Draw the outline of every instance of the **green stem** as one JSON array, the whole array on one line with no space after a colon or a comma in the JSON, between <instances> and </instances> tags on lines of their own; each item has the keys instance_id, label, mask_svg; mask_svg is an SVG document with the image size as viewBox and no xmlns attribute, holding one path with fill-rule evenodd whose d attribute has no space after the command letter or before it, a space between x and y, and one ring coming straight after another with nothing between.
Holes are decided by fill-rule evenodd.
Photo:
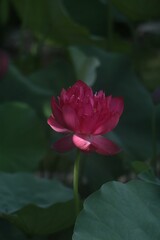
<instances>
[{"instance_id":1,"label":"green stem","mask_svg":"<svg viewBox=\"0 0 160 240\"><path fill-rule=\"evenodd\" d=\"M79 150L77 151L77 155L74 165L73 181L74 196L75 204L76 215L78 215L80 211L80 201L78 188L79 184L79 170L80 156L80 152Z\"/></svg>"},{"instance_id":2,"label":"green stem","mask_svg":"<svg viewBox=\"0 0 160 240\"><path fill-rule=\"evenodd\" d=\"M152 121L152 154L151 165L153 168L156 174L157 166L157 161L156 163L157 157L157 148L156 133L156 108L157 107L153 106Z\"/></svg>"}]
</instances>

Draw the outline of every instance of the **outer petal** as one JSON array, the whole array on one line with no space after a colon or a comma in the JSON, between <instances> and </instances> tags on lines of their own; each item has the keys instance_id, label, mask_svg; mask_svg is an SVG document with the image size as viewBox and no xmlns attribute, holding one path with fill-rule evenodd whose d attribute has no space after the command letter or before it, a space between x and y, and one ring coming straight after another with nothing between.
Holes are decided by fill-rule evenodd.
<instances>
[{"instance_id":1,"label":"outer petal","mask_svg":"<svg viewBox=\"0 0 160 240\"><path fill-rule=\"evenodd\" d=\"M90 151L91 149L90 150L91 144L91 143L88 138L82 135L73 135L73 142L77 148L78 148L84 151Z\"/></svg>"},{"instance_id":2,"label":"outer petal","mask_svg":"<svg viewBox=\"0 0 160 240\"><path fill-rule=\"evenodd\" d=\"M89 96L93 96L93 93L91 88L84 82L80 80L78 80L74 85L67 90L67 94L70 98L73 94L81 99L83 99L86 95Z\"/></svg>"},{"instance_id":3,"label":"outer petal","mask_svg":"<svg viewBox=\"0 0 160 240\"><path fill-rule=\"evenodd\" d=\"M77 88L81 90L83 89L84 92L90 96L93 96L93 94L92 90L86 83L81 80L79 80L71 87L74 88L72 89Z\"/></svg>"},{"instance_id":4,"label":"outer petal","mask_svg":"<svg viewBox=\"0 0 160 240\"><path fill-rule=\"evenodd\" d=\"M119 114L119 118L120 117L123 111L124 107L124 102L122 97L116 97L112 98L112 99L110 103L110 108L111 112L114 112Z\"/></svg>"},{"instance_id":5,"label":"outer petal","mask_svg":"<svg viewBox=\"0 0 160 240\"><path fill-rule=\"evenodd\" d=\"M66 136L62 138L55 143L53 145L53 149L55 149L57 151L62 153L72 150L75 146L72 140L72 135L67 135L69 136Z\"/></svg>"},{"instance_id":6,"label":"outer petal","mask_svg":"<svg viewBox=\"0 0 160 240\"><path fill-rule=\"evenodd\" d=\"M103 122L99 122L99 125L94 132L94 134L98 135L103 134L104 134L111 131L111 130L115 128L119 121L120 115L117 113L116 113L112 115L107 119L106 119L105 123L103 120Z\"/></svg>"},{"instance_id":7,"label":"outer petal","mask_svg":"<svg viewBox=\"0 0 160 240\"><path fill-rule=\"evenodd\" d=\"M67 125L67 127L73 131L76 131L74 130L78 129L79 125L79 120L76 113L74 109L68 105L64 105L62 109L63 113L63 117L66 125Z\"/></svg>"},{"instance_id":8,"label":"outer petal","mask_svg":"<svg viewBox=\"0 0 160 240\"><path fill-rule=\"evenodd\" d=\"M58 122L62 125L64 125L64 122L62 112L56 101L57 100L53 97L52 96L51 102L51 106L53 115Z\"/></svg>"},{"instance_id":9,"label":"outer petal","mask_svg":"<svg viewBox=\"0 0 160 240\"><path fill-rule=\"evenodd\" d=\"M100 134L104 134L110 131L115 128L119 121L119 119L123 111L124 107L124 103L123 98L119 97L115 97L110 100L109 106L110 114L109 112L108 117L105 122L103 120L100 124L100 121L94 132L94 134L98 135Z\"/></svg>"},{"instance_id":10,"label":"outer petal","mask_svg":"<svg viewBox=\"0 0 160 240\"><path fill-rule=\"evenodd\" d=\"M65 132L63 133L68 132L69 132L69 130L60 125L55 119L53 115L51 115L48 119L47 123L49 124L51 128L57 132Z\"/></svg>"},{"instance_id":11,"label":"outer petal","mask_svg":"<svg viewBox=\"0 0 160 240\"><path fill-rule=\"evenodd\" d=\"M92 145L93 147L95 152L105 155L113 155L119 153L121 150L116 144L111 141L107 139L102 136L98 135L99 136L92 136Z\"/></svg>"}]
</instances>

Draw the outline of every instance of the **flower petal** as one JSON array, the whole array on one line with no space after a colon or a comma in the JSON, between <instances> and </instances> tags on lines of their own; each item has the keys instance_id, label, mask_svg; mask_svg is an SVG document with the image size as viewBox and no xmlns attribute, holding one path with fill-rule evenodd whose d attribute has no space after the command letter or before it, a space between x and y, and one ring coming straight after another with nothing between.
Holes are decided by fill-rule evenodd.
<instances>
[{"instance_id":1,"label":"flower petal","mask_svg":"<svg viewBox=\"0 0 160 240\"><path fill-rule=\"evenodd\" d=\"M99 135L104 134L109 132L116 127L119 121L119 119L123 111L124 107L124 105L123 98L119 97L116 97L111 99L109 104L110 116L108 113L108 117L107 115L106 120L105 119L98 123L98 125L95 130L94 133L94 134Z\"/></svg>"},{"instance_id":2,"label":"flower petal","mask_svg":"<svg viewBox=\"0 0 160 240\"><path fill-rule=\"evenodd\" d=\"M82 90L83 93L90 95L88 96L93 96L93 94L92 90L86 83L81 80L78 80L72 87L73 90L78 89L80 90L80 94ZM82 96L81 93L80 96Z\"/></svg>"},{"instance_id":3,"label":"flower petal","mask_svg":"<svg viewBox=\"0 0 160 240\"><path fill-rule=\"evenodd\" d=\"M107 139L102 136L98 135L99 136L92 136L92 140L91 142L95 152L105 155L113 155L119 153L121 150L116 144L111 141Z\"/></svg>"},{"instance_id":4,"label":"flower petal","mask_svg":"<svg viewBox=\"0 0 160 240\"><path fill-rule=\"evenodd\" d=\"M80 133L84 134L88 134L88 135L92 134L95 128L95 126L97 122L98 116L86 116L88 117L84 117L80 119L80 125L79 130L80 128Z\"/></svg>"},{"instance_id":5,"label":"flower petal","mask_svg":"<svg viewBox=\"0 0 160 240\"><path fill-rule=\"evenodd\" d=\"M124 102L122 97L116 97L112 98L112 99L110 103L110 108L111 112L114 112L119 114L119 118L120 117L124 109Z\"/></svg>"},{"instance_id":6,"label":"flower petal","mask_svg":"<svg viewBox=\"0 0 160 240\"><path fill-rule=\"evenodd\" d=\"M62 109L63 115L64 120L66 125L67 125L67 127L73 131L76 131L77 130L79 125L79 121L75 111L73 108L68 105L64 105Z\"/></svg>"},{"instance_id":7,"label":"flower petal","mask_svg":"<svg viewBox=\"0 0 160 240\"><path fill-rule=\"evenodd\" d=\"M57 103L56 99L53 97L52 96L51 102L51 106L53 115L58 122L62 125L64 125L64 122L62 112L60 108Z\"/></svg>"},{"instance_id":8,"label":"flower petal","mask_svg":"<svg viewBox=\"0 0 160 240\"><path fill-rule=\"evenodd\" d=\"M117 114L112 115L106 119L106 121L99 122L98 127L96 127L96 131L95 129L94 134L99 135L104 134L109 132L113 129L115 128L119 121L120 116L118 115L120 114L115 113Z\"/></svg>"},{"instance_id":9,"label":"flower petal","mask_svg":"<svg viewBox=\"0 0 160 240\"><path fill-rule=\"evenodd\" d=\"M53 144L53 149L55 149L57 151L62 153L72 150L75 146L72 140L72 135L68 135L64 137L59 140Z\"/></svg>"},{"instance_id":10,"label":"flower petal","mask_svg":"<svg viewBox=\"0 0 160 240\"><path fill-rule=\"evenodd\" d=\"M63 133L68 132L69 132L69 130L60 125L55 119L53 115L51 115L48 119L47 123L49 124L51 128L57 132L65 132Z\"/></svg>"},{"instance_id":11,"label":"flower petal","mask_svg":"<svg viewBox=\"0 0 160 240\"><path fill-rule=\"evenodd\" d=\"M84 136L82 135L83 136L79 135L73 135L73 142L77 148L78 148L84 151L90 151L91 142L87 139L88 138Z\"/></svg>"}]
</instances>

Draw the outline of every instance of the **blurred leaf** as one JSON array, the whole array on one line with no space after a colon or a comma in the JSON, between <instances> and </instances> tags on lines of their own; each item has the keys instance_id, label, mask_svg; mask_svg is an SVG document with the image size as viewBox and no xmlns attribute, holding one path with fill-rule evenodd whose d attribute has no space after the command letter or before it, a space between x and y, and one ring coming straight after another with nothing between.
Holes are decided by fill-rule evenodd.
<instances>
[{"instance_id":1,"label":"blurred leaf","mask_svg":"<svg viewBox=\"0 0 160 240\"><path fill-rule=\"evenodd\" d=\"M16 0L12 0L13 3L22 21L23 27L28 28L35 33L42 39L52 41L53 44L67 45L67 46L79 44L80 45L91 45L103 48L107 47L105 38L94 34L93 37L87 28L77 23L72 19L68 13L63 1L59 0L50 1L40 0L30 1L32 0L24 0L20 1ZM116 46L116 52L119 47L121 52L122 44L124 49L124 41L119 39L120 43ZM130 45L126 43L127 51L130 51ZM105 7L101 4L101 10ZM95 20L99 19L94 16ZM104 25L105 21L100 26ZM106 17L104 14L104 9L103 12L104 17ZM86 1L85 4L86 6ZM100 14L102 17L101 13Z\"/></svg>"},{"instance_id":2,"label":"blurred leaf","mask_svg":"<svg viewBox=\"0 0 160 240\"><path fill-rule=\"evenodd\" d=\"M2 24L6 24L8 20L9 16L9 0L0 0L0 21Z\"/></svg>"},{"instance_id":3,"label":"blurred leaf","mask_svg":"<svg viewBox=\"0 0 160 240\"><path fill-rule=\"evenodd\" d=\"M67 9L70 14L76 22L86 27L90 30L92 34L100 36L106 37L107 31L107 21L108 3L103 0L102 1L98 0L87 1L85 0L76 0L78 1L70 0L63 0L63 2ZM120 22L126 22L127 19L119 12L118 13L117 9L113 9L113 16L115 21Z\"/></svg>"},{"instance_id":4,"label":"blurred leaf","mask_svg":"<svg viewBox=\"0 0 160 240\"><path fill-rule=\"evenodd\" d=\"M74 223L75 218L73 197L72 190L65 187L55 180L51 180L41 179L36 177L29 174L7 174L1 173L0 176L0 213L2 218L6 219L10 222L16 226L29 236L40 235L47 235L61 230L66 228L70 226Z\"/></svg>"},{"instance_id":5,"label":"blurred leaf","mask_svg":"<svg viewBox=\"0 0 160 240\"><path fill-rule=\"evenodd\" d=\"M74 69L73 69L72 65L68 59L66 60L58 59L53 63L49 65L45 68L32 73L28 77L32 84L37 85L41 87L41 89L45 89L52 93L50 94L52 95L58 95L62 88L67 88L72 85L76 81L76 77L74 73ZM50 98L49 101L50 103Z\"/></svg>"},{"instance_id":6,"label":"blurred leaf","mask_svg":"<svg viewBox=\"0 0 160 240\"><path fill-rule=\"evenodd\" d=\"M152 21L153 22L149 22L140 24L136 30L136 34L135 39L136 39L134 57L134 64L136 68L136 70L140 76L140 79L148 90L150 91L154 91L160 84L160 55L159 51L160 47L160 22Z\"/></svg>"},{"instance_id":7,"label":"blurred leaf","mask_svg":"<svg viewBox=\"0 0 160 240\"><path fill-rule=\"evenodd\" d=\"M1 218L0 221L0 239L5 240L28 240L28 236L27 236L21 231L17 228L10 224L8 221ZM44 237L37 236L39 237L33 237L32 240L47 240L47 237L43 236Z\"/></svg>"},{"instance_id":8,"label":"blurred leaf","mask_svg":"<svg viewBox=\"0 0 160 240\"><path fill-rule=\"evenodd\" d=\"M99 67L100 63L98 59L94 57L88 57L81 51L77 49L79 48L74 47L70 47L69 50L71 58L72 59L75 71L77 80L80 79L87 83L87 85L92 86L94 83L96 79L96 68Z\"/></svg>"},{"instance_id":9,"label":"blurred leaf","mask_svg":"<svg viewBox=\"0 0 160 240\"><path fill-rule=\"evenodd\" d=\"M73 0L63 0L65 6L68 11L75 21L80 24L86 27L90 30L92 34L102 36L106 36L106 27L107 29L106 22L107 17L106 15L107 11L107 7L103 5L100 1L94 0L90 1L80 0L75 1Z\"/></svg>"},{"instance_id":10,"label":"blurred leaf","mask_svg":"<svg viewBox=\"0 0 160 240\"><path fill-rule=\"evenodd\" d=\"M141 21L155 19L159 18L160 14L160 1L158 0L120 0L122 1L116 0L112 0L112 3L125 15L130 19L134 21Z\"/></svg>"},{"instance_id":11,"label":"blurred leaf","mask_svg":"<svg viewBox=\"0 0 160 240\"><path fill-rule=\"evenodd\" d=\"M28 106L22 103L6 103L0 105L0 131L1 135L0 142L0 170L3 171L15 172L16 171L30 171L35 170L38 165L38 163L44 156L46 152L47 141L46 141L44 129L41 124L34 111Z\"/></svg>"},{"instance_id":12,"label":"blurred leaf","mask_svg":"<svg viewBox=\"0 0 160 240\"><path fill-rule=\"evenodd\" d=\"M30 81L29 76L28 78L24 76L20 72L14 65L10 64L9 69L8 71L0 82L0 100L3 101L14 101L12 100L18 101L22 101L28 103L34 107L39 108L41 108L44 100L49 100L52 95L52 91L49 89L45 88L38 83L35 84Z\"/></svg>"},{"instance_id":13,"label":"blurred leaf","mask_svg":"<svg viewBox=\"0 0 160 240\"><path fill-rule=\"evenodd\" d=\"M149 170L150 168L149 164L139 161L133 161L132 164L132 166L135 172L138 173L139 173Z\"/></svg>"},{"instance_id":14,"label":"blurred leaf","mask_svg":"<svg viewBox=\"0 0 160 240\"><path fill-rule=\"evenodd\" d=\"M150 170L147 170L143 172L138 175L139 179L140 179L146 182L160 185L160 179L157 178L154 173L152 169L148 169Z\"/></svg>"},{"instance_id":15,"label":"blurred leaf","mask_svg":"<svg viewBox=\"0 0 160 240\"><path fill-rule=\"evenodd\" d=\"M135 60L136 60L136 64L138 72L141 77L140 79L148 90L150 91L154 91L156 88L160 86L160 57L159 50L158 48L153 50L154 49L148 48L147 50L144 46L145 44L143 41L143 45L144 49L138 49L139 51Z\"/></svg>"},{"instance_id":16,"label":"blurred leaf","mask_svg":"<svg viewBox=\"0 0 160 240\"><path fill-rule=\"evenodd\" d=\"M130 40L131 41L124 39L117 34L114 34L113 36L112 43L110 47L111 47L111 51L114 52L116 52L124 54L131 54L133 46L132 45L132 41Z\"/></svg>"},{"instance_id":17,"label":"blurred leaf","mask_svg":"<svg viewBox=\"0 0 160 240\"><path fill-rule=\"evenodd\" d=\"M158 240L160 236L159 227L160 204L159 197L160 191L160 187L156 185L151 184L136 180L124 184L117 182L112 182L104 184L101 189L93 194L86 200L84 204L84 208L78 217L76 223L73 238L73 240L83 240L90 239L95 240L99 239L104 240L108 240L112 239L117 240L135 240L133 239L142 240Z\"/></svg>"},{"instance_id":18,"label":"blurred leaf","mask_svg":"<svg viewBox=\"0 0 160 240\"><path fill-rule=\"evenodd\" d=\"M108 3L104 1L92 0L93 1L77 0L78 1L70 0L63 0L64 4L71 15L79 24L81 24L89 29L94 36L104 37L104 46L101 45L100 47L111 50L115 52L120 52L131 53L132 49L132 42L125 39L117 34L114 34L112 41L112 49L110 49L110 44L108 47L107 36L107 23ZM130 28L126 18L113 7L113 19L115 23L117 20L117 27L120 22L124 24L123 28L125 25L127 30ZM118 27L119 30L122 27ZM129 32L128 35L130 34Z\"/></svg>"},{"instance_id":19,"label":"blurred leaf","mask_svg":"<svg viewBox=\"0 0 160 240\"><path fill-rule=\"evenodd\" d=\"M51 113L50 101L52 95L57 96L58 96L62 88L67 88L73 84L75 83L76 79L72 65L68 59L68 61L60 59L59 59L45 68L37 71L31 74L30 74L28 78L31 83L38 86L47 91L51 91L50 97L47 97L39 100L39 102L38 102L36 98L37 103L39 103L42 108L44 114L47 118ZM37 97L33 96L33 99ZM35 100L33 103L34 103L35 106Z\"/></svg>"},{"instance_id":20,"label":"blurred leaf","mask_svg":"<svg viewBox=\"0 0 160 240\"><path fill-rule=\"evenodd\" d=\"M52 1L48 0L47 1L43 0L26 0L20 1L16 0L12 0L21 19L23 23L23 26L29 28L36 33L41 34L45 38L49 38L55 41L59 44L97 44L103 45L103 40L99 39L92 39L89 32L86 28L81 26L74 22L68 14L61 0L56 0Z\"/></svg>"}]
</instances>

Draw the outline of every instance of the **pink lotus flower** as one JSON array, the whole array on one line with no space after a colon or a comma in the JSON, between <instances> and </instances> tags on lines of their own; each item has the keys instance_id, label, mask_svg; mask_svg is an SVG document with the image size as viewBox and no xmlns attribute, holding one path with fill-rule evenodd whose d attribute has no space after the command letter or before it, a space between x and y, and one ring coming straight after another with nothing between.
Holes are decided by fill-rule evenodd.
<instances>
[{"instance_id":1,"label":"pink lotus flower","mask_svg":"<svg viewBox=\"0 0 160 240\"><path fill-rule=\"evenodd\" d=\"M67 90L63 89L57 101L53 96L51 101L52 115L48 118L48 123L51 127L51 128L57 132L64 133L65 135L53 145L54 149L60 152L65 152L70 150L75 147L79 148L83 151L92 152L94 151L101 154L108 155L112 155L117 153L121 150L116 144L102 136L104 134L109 132L115 128L123 111L124 106L123 99L119 97L105 96L103 91L93 94L93 90L80 80Z\"/></svg>"}]
</instances>

